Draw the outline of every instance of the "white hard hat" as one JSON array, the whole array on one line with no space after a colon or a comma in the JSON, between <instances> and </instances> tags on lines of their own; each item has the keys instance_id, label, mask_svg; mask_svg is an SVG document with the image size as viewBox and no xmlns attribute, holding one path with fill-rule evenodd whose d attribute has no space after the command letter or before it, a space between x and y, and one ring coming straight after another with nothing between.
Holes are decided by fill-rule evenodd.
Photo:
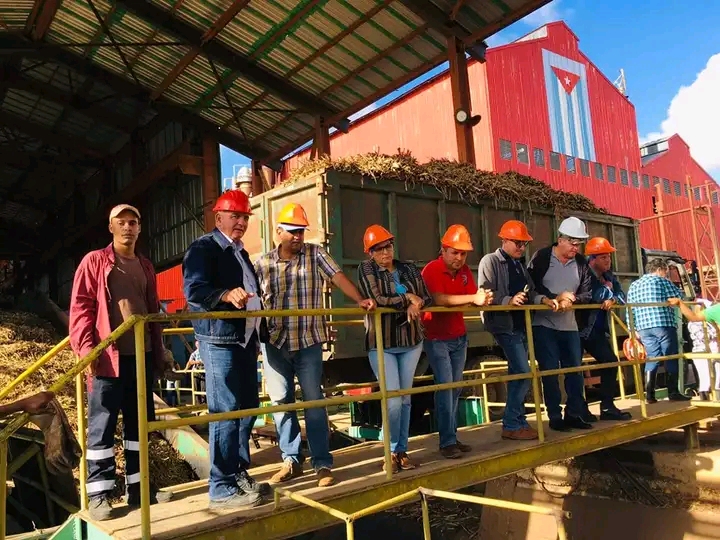
<instances>
[{"instance_id":1,"label":"white hard hat","mask_svg":"<svg viewBox=\"0 0 720 540\"><path fill-rule=\"evenodd\" d=\"M558 231L561 235L577 239L587 239L589 236L587 232L585 223L577 217L573 217L571 216L562 221L558 229Z\"/></svg>"}]
</instances>

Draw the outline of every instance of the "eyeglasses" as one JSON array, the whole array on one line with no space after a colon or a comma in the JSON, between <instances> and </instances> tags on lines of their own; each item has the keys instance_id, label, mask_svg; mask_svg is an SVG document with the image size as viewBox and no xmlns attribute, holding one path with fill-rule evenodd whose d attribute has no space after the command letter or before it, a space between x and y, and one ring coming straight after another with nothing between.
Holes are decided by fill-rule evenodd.
<instances>
[{"instance_id":1,"label":"eyeglasses","mask_svg":"<svg viewBox=\"0 0 720 540\"><path fill-rule=\"evenodd\" d=\"M529 243L528 241L524 241L512 240L512 241L517 248L520 249L527 247Z\"/></svg>"},{"instance_id":2,"label":"eyeglasses","mask_svg":"<svg viewBox=\"0 0 720 540\"><path fill-rule=\"evenodd\" d=\"M394 243L390 242L390 243L382 245L372 247L370 251L373 252L380 252L392 250L394 246Z\"/></svg>"}]
</instances>

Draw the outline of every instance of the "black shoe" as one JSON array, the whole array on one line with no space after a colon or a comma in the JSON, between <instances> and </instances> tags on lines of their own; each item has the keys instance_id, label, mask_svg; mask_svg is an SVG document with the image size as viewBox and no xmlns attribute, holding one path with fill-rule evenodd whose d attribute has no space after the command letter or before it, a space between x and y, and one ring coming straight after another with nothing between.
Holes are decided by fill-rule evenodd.
<instances>
[{"instance_id":1,"label":"black shoe","mask_svg":"<svg viewBox=\"0 0 720 540\"><path fill-rule=\"evenodd\" d=\"M112 507L107 497L103 495L104 496L93 497L89 499L88 512L91 518L96 521L104 521L110 519L112 515Z\"/></svg>"},{"instance_id":2,"label":"black shoe","mask_svg":"<svg viewBox=\"0 0 720 540\"><path fill-rule=\"evenodd\" d=\"M605 408L601 408L601 414L600 416L601 420L618 421L629 420L633 417L629 412L623 411L619 409L614 405Z\"/></svg>"},{"instance_id":3,"label":"black shoe","mask_svg":"<svg viewBox=\"0 0 720 540\"><path fill-rule=\"evenodd\" d=\"M593 425L586 421L582 417L576 416L568 416L564 418L564 424L569 427L575 429L591 429Z\"/></svg>"},{"instance_id":4,"label":"black shoe","mask_svg":"<svg viewBox=\"0 0 720 540\"><path fill-rule=\"evenodd\" d=\"M594 423L598 421L598 417L596 416L587 409L584 412L581 417L585 422L590 423Z\"/></svg>"},{"instance_id":5,"label":"black shoe","mask_svg":"<svg viewBox=\"0 0 720 540\"><path fill-rule=\"evenodd\" d=\"M236 476L238 487L243 491L247 493L256 493L264 496L270 493L271 489L269 484L264 482L259 483L252 478L247 471L241 471Z\"/></svg>"},{"instance_id":6,"label":"black shoe","mask_svg":"<svg viewBox=\"0 0 720 540\"><path fill-rule=\"evenodd\" d=\"M679 391L678 384L678 374L668 374L667 379L668 401L674 401L679 402L690 401L692 398L683 394Z\"/></svg>"},{"instance_id":7,"label":"black shoe","mask_svg":"<svg viewBox=\"0 0 720 540\"><path fill-rule=\"evenodd\" d=\"M645 371L645 398L647 404L651 404L658 403L655 396L656 380L657 369L649 371Z\"/></svg>"},{"instance_id":8,"label":"black shoe","mask_svg":"<svg viewBox=\"0 0 720 540\"><path fill-rule=\"evenodd\" d=\"M571 427L566 424L561 417L557 419L550 419L549 424L550 429L557 431L563 432L567 432L572 431Z\"/></svg>"}]
</instances>

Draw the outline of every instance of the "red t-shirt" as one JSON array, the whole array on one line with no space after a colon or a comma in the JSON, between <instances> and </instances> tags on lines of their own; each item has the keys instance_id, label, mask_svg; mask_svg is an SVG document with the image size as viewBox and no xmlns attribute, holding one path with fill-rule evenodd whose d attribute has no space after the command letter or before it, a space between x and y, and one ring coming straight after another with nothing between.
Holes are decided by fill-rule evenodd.
<instances>
[{"instance_id":1,"label":"red t-shirt","mask_svg":"<svg viewBox=\"0 0 720 540\"><path fill-rule=\"evenodd\" d=\"M477 286L469 266L465 264L453 277L441 257L427 264L422 271L422 276L430 294L437 293L452 295L461 295L476 294ZM466 329L463 312L445 313L437 313L425 312L422 318L427 339L446 340L455 339L466 334Z\"/></svg>"}]
</instances>

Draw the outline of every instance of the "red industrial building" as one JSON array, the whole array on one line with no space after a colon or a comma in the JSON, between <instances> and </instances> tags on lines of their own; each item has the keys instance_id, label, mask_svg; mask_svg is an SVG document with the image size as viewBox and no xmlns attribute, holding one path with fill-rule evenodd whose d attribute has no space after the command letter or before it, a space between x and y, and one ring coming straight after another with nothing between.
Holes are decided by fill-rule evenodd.
<instances>
[{"instance_id":1,"label":"red industrial building","mask_svg":"<svg viewBox=\"0 0 720 540\"><path fill-rule=\"evenodd\" d=\"M558 189L583 193L610 213L641 219L653 216L654 207L673 213L690 206L684 185L688 176L694 186L704 185L713 180L691 157L688 146L677 136L645 145L640 152L635 108L629 100L579 49L579 39L563 21L545 25L515 42L488 50L485 64L472 60L468 62L471 114L481 116L480 122L472 128L471 148L465 151L480 169L502 172L512 170L535 177ZM373 152L394 153L399 149L408 150L421 161L437 158L463 159L458 154L462 145L457 137L450 73L446 71L430 79L396 100L379 108L352 124L347 134L337 132L329 138L330 155L337 157ZM665 234L661 234L660 222L656 219L641 224L642 247L673 250L692 260L696 258L690 212L663 218ZM281 178L286 178L299 162L309 158L311 150L307 149L287 159ZM167 281L167 293L177 290L181 277L178 269L170 269L160 282ZM700 239L701 249L712 260L712 245L708 235ZM710 196L712 205L718 206L717 197L699 188L694 191L699 201Z\"/></svg>"}]
</instances>

